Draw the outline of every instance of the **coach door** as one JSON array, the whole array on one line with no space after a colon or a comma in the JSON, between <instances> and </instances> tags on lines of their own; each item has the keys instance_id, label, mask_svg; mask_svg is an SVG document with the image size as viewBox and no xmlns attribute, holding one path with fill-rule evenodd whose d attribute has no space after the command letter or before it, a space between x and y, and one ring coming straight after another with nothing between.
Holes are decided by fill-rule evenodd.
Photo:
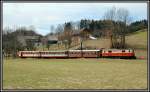
<instances>
[{"instance_id":1,"label":"coach door","mask_svg":"<svg viewBox=\"0 0 150 92\"><path fill-rule=\"evenodd\" d=\"M125 50L122 50L122 56L126 56Z\"/></svg>"},{"instance_id":2,"label":"coach door","mask_svg":"<svg viewBox=\"0 0 150 92\"><path fill-rule=\"evenodd\" d=\"M108 56L112 56L112 51L110 49L108 52Z\"/></svg>"}]
</instances>

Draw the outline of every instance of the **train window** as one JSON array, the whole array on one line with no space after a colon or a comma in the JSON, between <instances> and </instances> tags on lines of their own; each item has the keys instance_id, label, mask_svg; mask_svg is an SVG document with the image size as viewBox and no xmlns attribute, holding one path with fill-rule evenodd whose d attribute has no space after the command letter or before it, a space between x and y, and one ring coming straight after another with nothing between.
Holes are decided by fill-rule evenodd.
<instances>
[{"instance_id":1,"label":"train window","mask_svg":"<svg viewBox=\"0 0 150 92\"><path fill-rule=\"evenodd\" d=\"M107 52L111 53L113 51L110 50Z\"/></svg>"},{"instance_id":2,"label":"train window","mask_svg":"<svg viewBox=\"0 0 150 92\"><path fill-rule=\"evenodd\" d=\"M122 50L122 52L125 52L125 50Z\"/></svg>"}]
</instances>

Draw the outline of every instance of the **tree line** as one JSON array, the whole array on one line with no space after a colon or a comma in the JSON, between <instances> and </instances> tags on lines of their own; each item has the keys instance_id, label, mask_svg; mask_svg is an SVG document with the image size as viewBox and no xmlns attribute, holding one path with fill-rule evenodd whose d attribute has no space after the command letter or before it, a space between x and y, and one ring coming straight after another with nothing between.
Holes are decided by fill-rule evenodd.
<instances>
[{"instance_id":1,"label":"tree line","mask_svg":"<svg viewBox=\"0 0 150 92\"><path fill-rule=\"evenodd\" d=\"M25 27L23 27L15 29L11 29L7 27L8 28L3 29L2 40L2 45L3 55L8 56L8 57L11 56L16 57L17 52L21 50L35 50L35 48L36 48L32 42L28 41L25 42L26 45L25 45L21 42L25 39L22 37L27 36L33 36L37 35L36 36L38 35L39 37L43 37L42 36L36 33L34 29L29 29Z\"/></svg>"}]
</instances>

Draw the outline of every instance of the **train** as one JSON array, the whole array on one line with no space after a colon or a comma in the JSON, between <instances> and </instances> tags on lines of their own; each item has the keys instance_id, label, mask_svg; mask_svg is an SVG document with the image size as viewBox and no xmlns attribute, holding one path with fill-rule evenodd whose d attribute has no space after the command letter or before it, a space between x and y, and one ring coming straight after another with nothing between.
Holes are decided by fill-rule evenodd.
<instances>
[{"instance_id":1,"label":"train","mask_svg":"<svg viewBox=\"0 0 150 92\"><path fill-rule=\"evenodd\" d=\"M136 57L133 49L99 49L95 50L73 50L57 51L20 51L17 53L18 57L25 58L113 58L128 59L136 59Z\"/></svg>"}]
</instances>

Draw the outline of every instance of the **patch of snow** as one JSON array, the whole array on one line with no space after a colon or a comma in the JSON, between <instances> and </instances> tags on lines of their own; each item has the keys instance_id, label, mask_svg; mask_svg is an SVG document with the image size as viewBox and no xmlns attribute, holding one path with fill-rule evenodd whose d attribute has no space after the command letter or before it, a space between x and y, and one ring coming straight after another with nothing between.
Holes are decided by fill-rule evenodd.
<instances>
[{"instance_id":1,"label":"patch of snow","mask_svg":"<svg viewBox=\"0 0 150 92\"><path fill-rule=\"evenodd\" d=\"M88 37L94 40L98 38L92 37L94 36L90 36Z\"/></svg>"}]
</instances>

